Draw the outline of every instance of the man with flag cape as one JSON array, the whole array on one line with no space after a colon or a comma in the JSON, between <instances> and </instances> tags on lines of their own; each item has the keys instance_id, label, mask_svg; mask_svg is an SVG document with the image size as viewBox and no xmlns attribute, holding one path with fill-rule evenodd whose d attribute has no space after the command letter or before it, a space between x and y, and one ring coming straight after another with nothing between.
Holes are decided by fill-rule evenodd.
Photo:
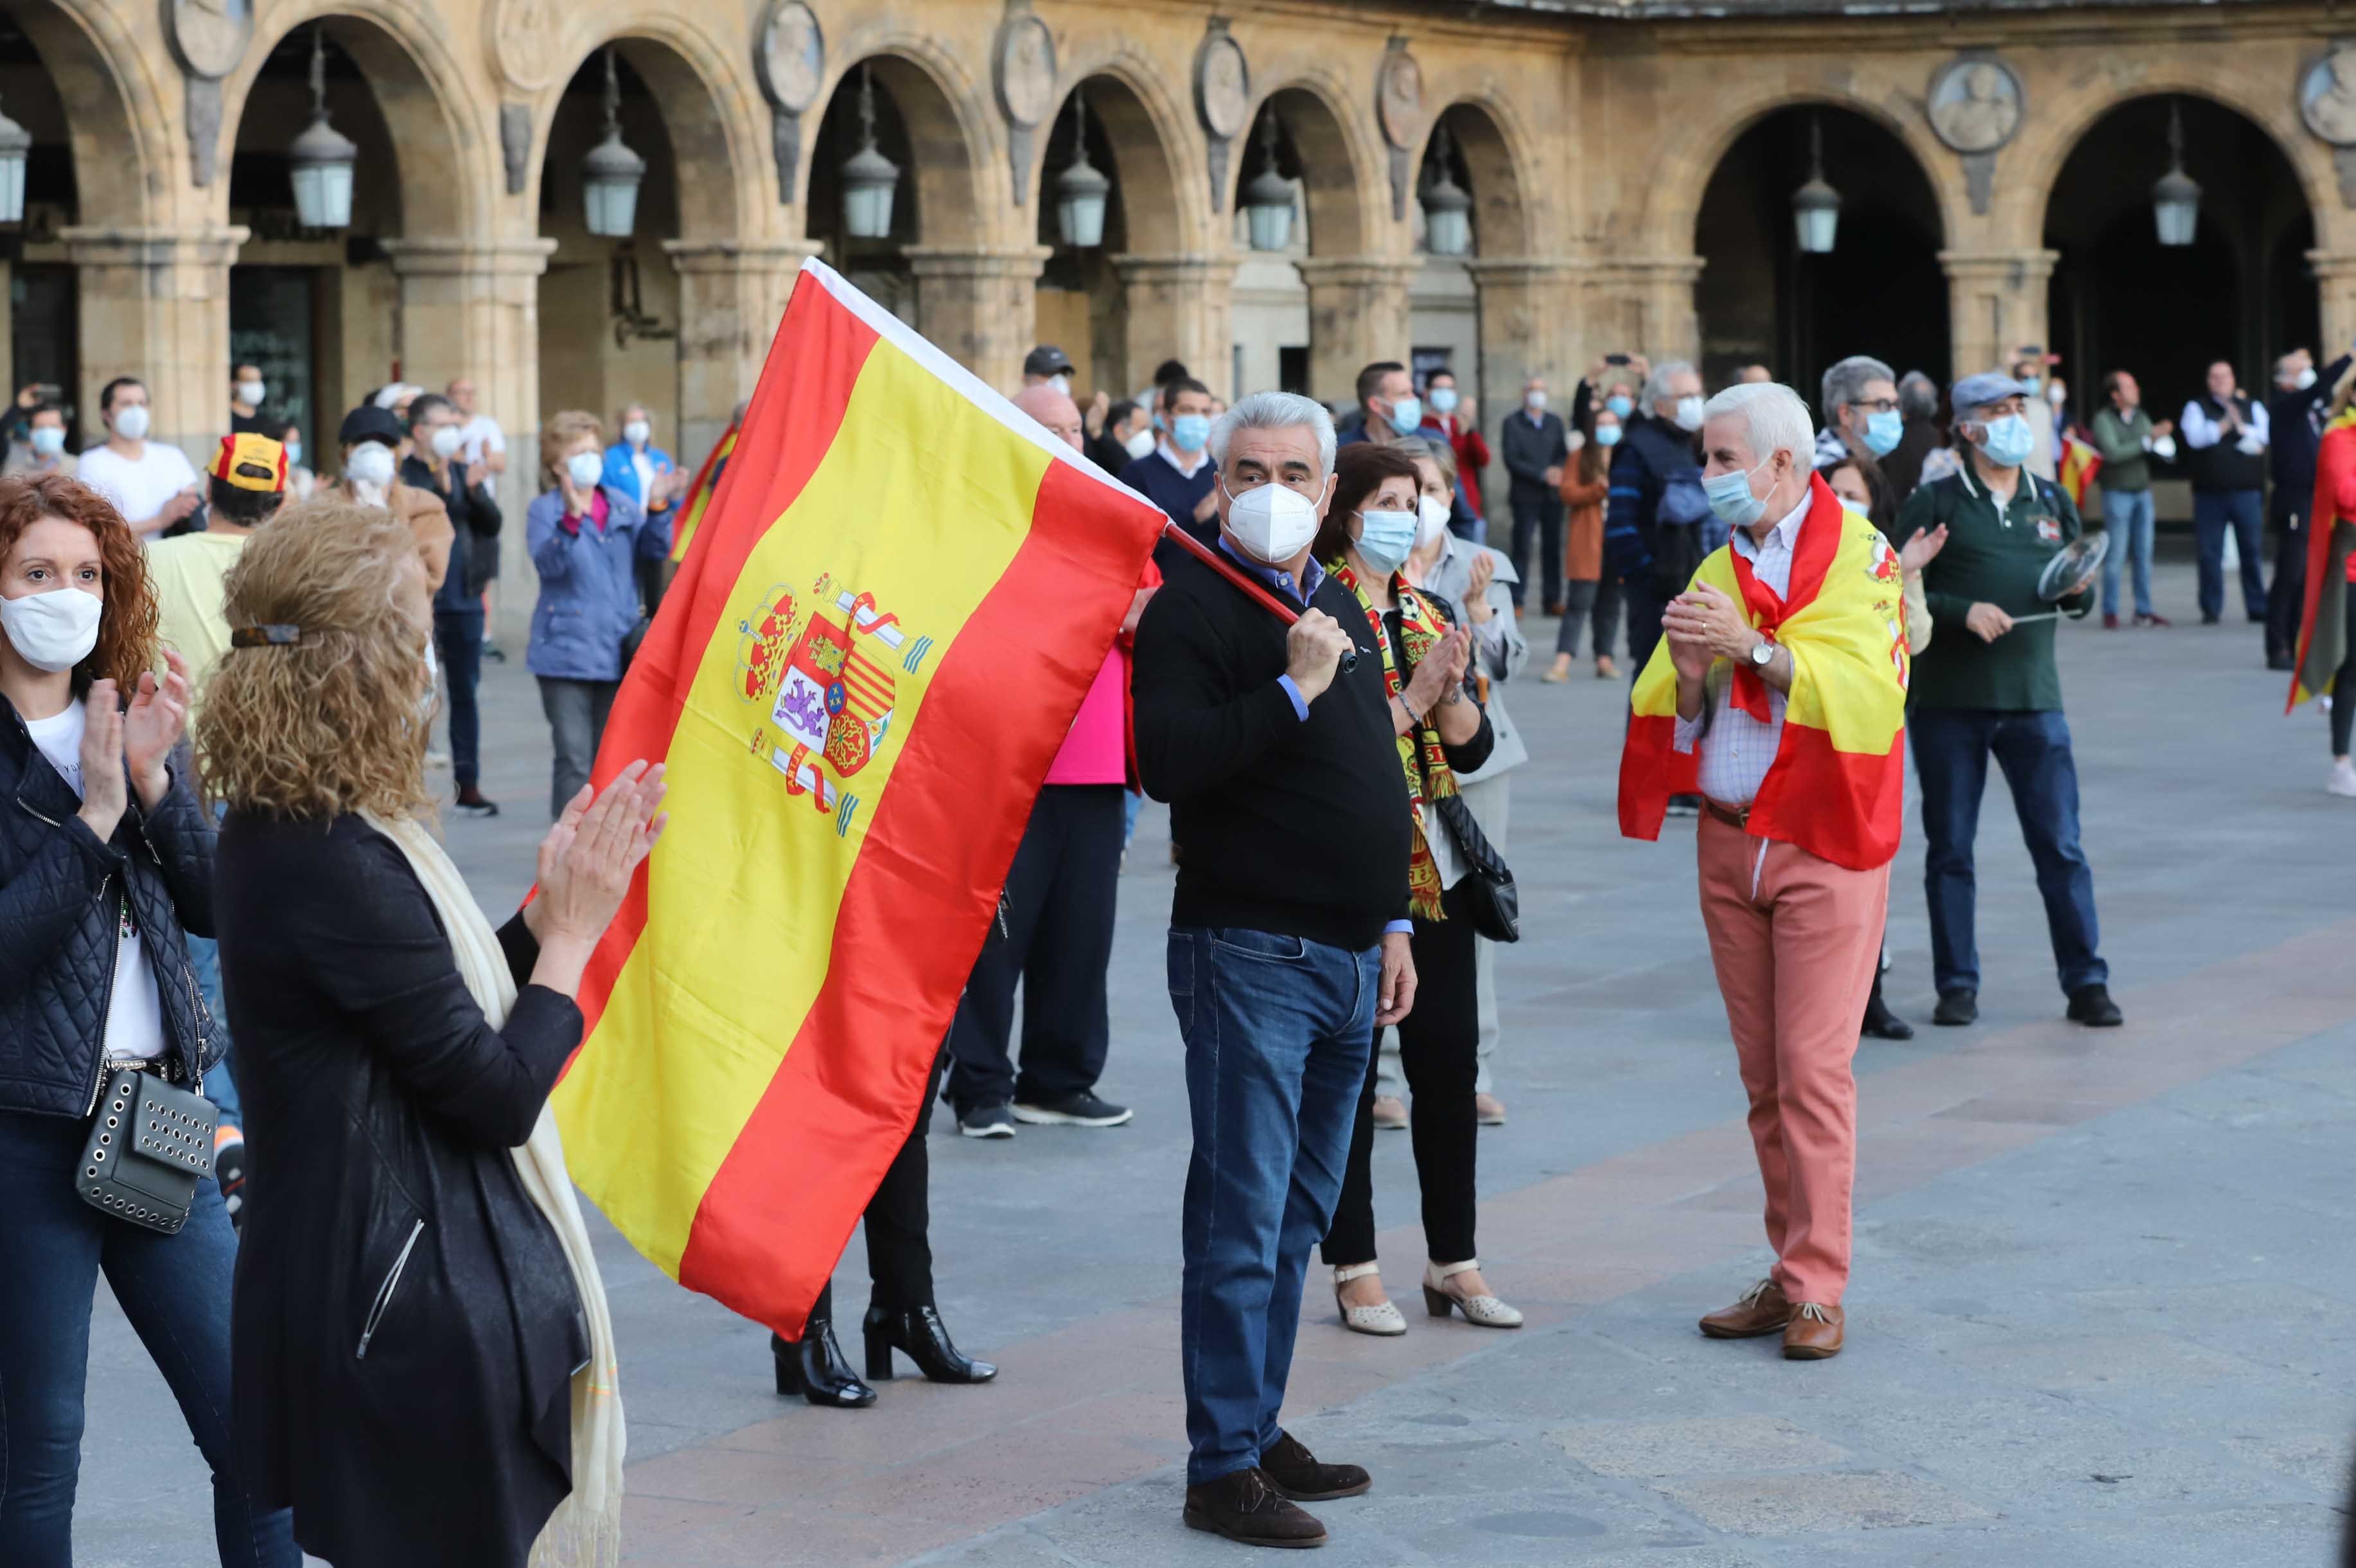
<instances>
[{"instance_id":1,"label":"man with flag cape","mask_svg":"<svg viewBox=\"0 0 2356 1568\"><path fill-rule=\"evenodd\" d=\"M1877 962L1901 811L1903 703L1909 668L1900 559L1869 521L1847 511L1809 466L1815 438L1804 403L1779 383L1741 383L1719 392L1704 409L1705 489L1714 513L1733 531L1664 614L1664 638L1636 682L1620 777L1619 813L1624 835L1656 839L1670 795L1697 791L1705 803L1697 832L1701 912L1750 1102L1749 1122L1766 1194L1765 1223L1774 1270L1732 1306L1700 1320L1703 1334L1726 1339L1782 1333L1786 1358L1815 1360L1838 1353L1845 1337L1841 1298L1849 1273L1856 1097L1851 1061Z\"/></svg>"},{"instance_id":2,"label":"man with flag cape","mask_svg":"<svg viewBox=\"0 0 2356 1568\"><path fill-rule=\"evenodd\" d=\"M2306 534L2307 559L2303 615L2286 714L2319 696L2329 696L2329 724L2333 759L2326 788L2333 795L2356 798L2356 765L2351 758L2351 727L2356 727L2356 594L2351 594L2351 576L2356 576L2356 366L2344 370L2333 391L2330 417L2318 449L2316 480Z\"/></svg>"}]
</instances>

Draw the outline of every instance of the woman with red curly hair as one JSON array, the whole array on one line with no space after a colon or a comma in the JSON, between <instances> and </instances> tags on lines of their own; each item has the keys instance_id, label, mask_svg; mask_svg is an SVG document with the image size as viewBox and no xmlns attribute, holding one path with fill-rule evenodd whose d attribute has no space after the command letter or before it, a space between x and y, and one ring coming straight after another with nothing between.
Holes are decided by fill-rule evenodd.
<instances>
[{"instance_id":1,"label":"woman with red curly hair","mask_svg":"<svg viewBox=\"0 0 2356 1568\"><path fill-rule=\"evenodd\" d=\"M236 1241L216 1183L200 1178L186 1221L168 1233L94 1206L76 1178L104 1084L119 1070L148 1073L197 1094L223 1048L188 967L184 932L210 935L213 834L176 756L190 698L185 661L167 650L163 681L155 677L156 612L140 546L113 506L75 479L50 475L0 480L0 1189L10 1196L0 1249L0 1561L16 1568L65 1568L70 1563L93 1294L101 1271L173 1391L212 1472L216 1541L222 1563L299 1564L287 1513L256 1508L240 1481L230 1425L230 1305Z\"/></svg>"}]
</instances>

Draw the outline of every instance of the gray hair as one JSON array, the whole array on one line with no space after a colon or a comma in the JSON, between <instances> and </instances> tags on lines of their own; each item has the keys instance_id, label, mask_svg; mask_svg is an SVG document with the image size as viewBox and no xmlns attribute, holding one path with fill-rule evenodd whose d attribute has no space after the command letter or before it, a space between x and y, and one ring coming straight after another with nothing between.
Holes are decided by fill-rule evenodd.
<instances>
[{"instance_id":1,"label":"gray hair","mask_svg":"<svg viewBox=\"0 0 2356 1568\"><path fill-rule=\"evenodd\" d=\"M1323 405L1305 396L1277 391L1266 391L1245 395L1212 423L1207 447L1215 465L1223 471L1231 440L1237 431L1247 429L1275 430L1308 426L1315 436L1322 477L1333 474L1337 438L1333 417Z\"/></svg>"},{"instance_id":2,"label":"gray hair","mask_svg":"<svg viewBox=\"0 0 2356 1568\"><path fill-rule=\"evenodd\" d=\"M1839 408L1861 401L1866 384L1877 380L1894 381L1895 371L1885 362L1867 355L1853 355L1833 364L1823 375L1821 410L1827 424L1837 424Z\"/></svg>"},{"instance_id":3,"label":"gray hair","mask_svg":"<svg viewBox=\"0 0 2356 1568\"><path fill-rule=\"evenodd\" d=\"M1696 369L1690 362L1679 360L1669 360L1653 367L1644 382L1639 400L1643 409L1650 413L1663 401L1674 401L1676 394L1670 390L1675 380L1683 375L1697 375Z\"/></svg>"},{"instance_id":4,"label":"gray hair","mask_svg":"<svg viewBox=\"0 0 2356 1568\"><path fill-rule=\"evenodd\" d=\"M1453 446L1447 440L1427 436L1403 438L1397 445L1411 458L1423 457L1434 462L1441 475L1452 487L1459 478L1459 464Z\"/></svg>"},{"instance_id":5,"label":"gray hair","mask_svg":"<svg viewBox=\"0 0 2356 1568\"><path fill-rule=\"evenodd\" d=\"M1938 387L1936 382L1924 372L1912 369L1897 382L1901 413L1909 418L1922 419L1935 416L1938 403Z\"/></svg>"},{"instance_id":6,"label":"gray hair","mask_svg":"<svg viewBox=\"0 0 2356 1568\"><path fill-rule=\"evenodd\" d=\"M1804 400L1791 388L1777 382L1755 382L1732 385L1709 398L1704 412L1706 420L1730 415L1740 416L1745 426L1747 446L1754 466L1768 459L1776 451L1790 451L1795 467L1804 469L1813 465L1815 443L1815 430Z\"/></svg>"}]
</instances>

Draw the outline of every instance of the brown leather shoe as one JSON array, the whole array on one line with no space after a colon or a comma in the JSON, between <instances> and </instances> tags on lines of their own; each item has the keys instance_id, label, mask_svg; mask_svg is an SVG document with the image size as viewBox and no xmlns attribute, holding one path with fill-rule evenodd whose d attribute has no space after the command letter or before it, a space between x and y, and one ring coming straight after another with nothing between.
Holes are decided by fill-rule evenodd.
<instances>
[{"instance_id":1,"label":"brown leather shoe","mask_svg":"<svg viewBox=\"0 0 2356 1568\"><path fill-rule=\"evenodd\" d=\"M1281 1429L1276 1444L1263 1452L1261 1468L1270 1486L1292 1501L1322 1501L1363 1495L1372 1488L1369 1472L1358 1466L1321 1463L1303 1444Z\"/></svg>"},{"instance_id":2,"label":"brown leather shoe","mask_svg":"<svg viewBox=\"0 0 2356 1568\"><path fill-rule=\"evenodd\" d=\"M1325 1545L1328 1534L1321 1522L1280 1494L1258 1467L1250 1467L1186 1489L1183 1519L1188 1528L1219 1534L1242 1544L1277 1548L1312 1548Z\"/></svg>"},{"instance_id":3,"label":"brown leather shoe","mask_svg":"<svg viewBox=\"0 0 2356 1568\"><path fill-rule=\"evenodd\" d=\"M1712 1338L1739 1338L1761 1337L1783 1331L1793 1319L1793 1308L1772 1280L1762 1280L1734 1305L1699 1319L1700 1332Z\"/></svg>"},{"instance_id":4,"label":"brown leather shoe","mask_svg":"<svg viewBox=\"0 0 2356 1568\"><path fill-rule=\"evenodd\" d=\"M1794 1307L1784 1334L1783 1357L1789 1359L1823 1359L1837 1355L1843 1348L1845 1320L1842 1308L1803 1302Z\"/></svg>"}]
</instances>

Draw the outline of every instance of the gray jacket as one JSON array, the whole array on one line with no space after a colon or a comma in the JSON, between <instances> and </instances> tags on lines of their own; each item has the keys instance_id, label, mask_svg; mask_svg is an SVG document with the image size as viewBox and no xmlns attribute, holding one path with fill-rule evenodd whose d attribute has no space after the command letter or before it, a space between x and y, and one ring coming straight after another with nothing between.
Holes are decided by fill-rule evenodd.
<instances>
[{"instance_id":1,"label":"gray jacket","mask_svg":"<svg viewBox=\"0 0 2356 1568\"><path fill-rule=\"evenodd\" d=\"M1494 734L1494 748L1482 767L1459 776L1459 783L1473 785L1500 776L1528 759L1527 748L1506 711L1502 686L1523 668L1529 651L1514 613L1509 585L1518 578L1509 561L1500 552L1472 544L1451 532L1443 553L1426 576L1421 587L1446 601L1459 623L1469 626L1473 637L1473 657L1490 682L1487 711ZM1473 626L1463 606L1475 553L1492 557L1495 571L1484 597L1494 612L1485 624Z\"/></svg>"}]
</instances>

